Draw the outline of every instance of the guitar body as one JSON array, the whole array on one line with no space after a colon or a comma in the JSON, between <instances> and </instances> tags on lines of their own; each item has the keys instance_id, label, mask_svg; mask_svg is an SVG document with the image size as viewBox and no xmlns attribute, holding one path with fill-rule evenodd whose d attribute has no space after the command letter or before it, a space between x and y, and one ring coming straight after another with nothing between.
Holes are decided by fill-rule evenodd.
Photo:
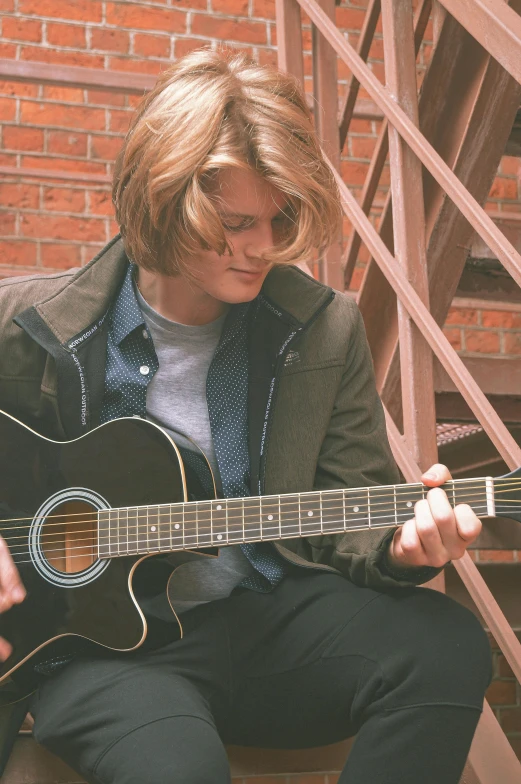
<instances>
[{"instance_id":1,"label":"guitar body","mask_svg":"<svg viewBox=\"0 0 521 784\"><path fill-rule=\"evenodd\" d=\"M0 411L0 533L7 543L27 591L26 600L0 615L0 635L13 644L13 653L0 667L0 687L12 680L22 693L29 693L36 683L35 665L70 650L94 644L117 650L131 650L140 646L146 638L148 623L139 603L149 592L156 597L160 592L168 603L166 585L173 568L153 556L143 555L98 559L97 513L99 509L188 501L189 490L183 462L173 442L161 428L139 418L125 418L112 421L73 441L59 443L44 438Z\"/></svg>"}]
</instances>

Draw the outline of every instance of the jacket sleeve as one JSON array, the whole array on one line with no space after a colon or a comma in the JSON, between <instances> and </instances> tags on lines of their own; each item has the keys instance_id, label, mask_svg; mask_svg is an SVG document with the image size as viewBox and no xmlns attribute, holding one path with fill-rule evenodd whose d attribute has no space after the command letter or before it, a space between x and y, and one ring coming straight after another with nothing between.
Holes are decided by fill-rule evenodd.
<instances>
[{"instance_id":1,"label":"jacket sleeve","mask_svg":"<svg viewBox=\"0 0 521 784\"><path fill-rule=\"evenodd\" d=\"M391 452L387 435L383 408L376 390L372 360L361 315L354 303L350 303L351 316L353 320L345 367L326 434L321 447L315 478L315 489L331 489L341 487L360 487L400 483L400 475ZM382 589L414 586L432 579L442 569L430 567L396 570L389 565L386 556L395 528L332 535L327 544L322 536L320 547L313 547L313 537L309 539L314 560L332 565L356 585Z\"/></svg>"}]
</instances>

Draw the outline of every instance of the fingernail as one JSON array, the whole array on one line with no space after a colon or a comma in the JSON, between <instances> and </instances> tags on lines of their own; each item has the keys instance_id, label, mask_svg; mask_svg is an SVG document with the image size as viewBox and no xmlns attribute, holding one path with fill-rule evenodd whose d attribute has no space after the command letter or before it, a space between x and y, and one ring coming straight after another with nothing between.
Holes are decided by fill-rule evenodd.
<instances>
[{"instance_id":1,"label":"fingernail","mask_svg":"<svg viewBox=\"0 0 521 784\"><path fill-rule=\"evenodd\" d=\"M438 478L436 474L429 472L428 472L424 474L425 479L426 478L435 480Z\"/></svg>"}]
</instances>

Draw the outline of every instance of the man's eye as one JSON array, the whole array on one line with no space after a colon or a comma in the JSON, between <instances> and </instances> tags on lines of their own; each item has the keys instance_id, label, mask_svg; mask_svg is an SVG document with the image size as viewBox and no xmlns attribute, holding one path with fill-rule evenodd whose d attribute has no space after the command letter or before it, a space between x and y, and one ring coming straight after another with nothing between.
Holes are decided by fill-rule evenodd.
<instances>
[{"instance_id":1,"label":"man's eye","mask_svg":"<svg viewBox=\"0 0 521 784\"><path fill-rule=\"evenodd\" d=\"M245 230L251 226L251 223L246 223L242 222L238 224L233 224L223 223L225 230L233 232L239 232Z\"/></svg>"}]
</instances>

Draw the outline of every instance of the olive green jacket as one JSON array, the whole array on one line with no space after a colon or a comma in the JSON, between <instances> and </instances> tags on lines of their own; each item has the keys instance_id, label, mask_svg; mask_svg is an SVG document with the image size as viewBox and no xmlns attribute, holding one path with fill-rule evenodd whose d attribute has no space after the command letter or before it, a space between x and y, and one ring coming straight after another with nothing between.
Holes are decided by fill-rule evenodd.
<instances>
[{"instance_id":1,"label":"olive green jacket","mask_svg":"<svg viewBox=\"0 0 521 784\"><path fill-rule=\"evenodd\" d=\"M354 300L319 283L293 266L274 268L267 277L262 292L263 307L249 337L249 425L252 493L273 494L397 483L400 478L389 448L382 407L375 388L372 363L360 314ZM104 318L119 289L129 262L119 234L84 268L52 274L7 279L0 283L0 407L46 436L58 440L76 438L98 424L104 386L107 324ZM283 540L274 544L283 557L301 566L339 572L357 585L381 589L416 585L431 578L440 570L429 568L399 572L389 570L385 557L394 530L375 530Z\"/></svg>"}]
</instances>

